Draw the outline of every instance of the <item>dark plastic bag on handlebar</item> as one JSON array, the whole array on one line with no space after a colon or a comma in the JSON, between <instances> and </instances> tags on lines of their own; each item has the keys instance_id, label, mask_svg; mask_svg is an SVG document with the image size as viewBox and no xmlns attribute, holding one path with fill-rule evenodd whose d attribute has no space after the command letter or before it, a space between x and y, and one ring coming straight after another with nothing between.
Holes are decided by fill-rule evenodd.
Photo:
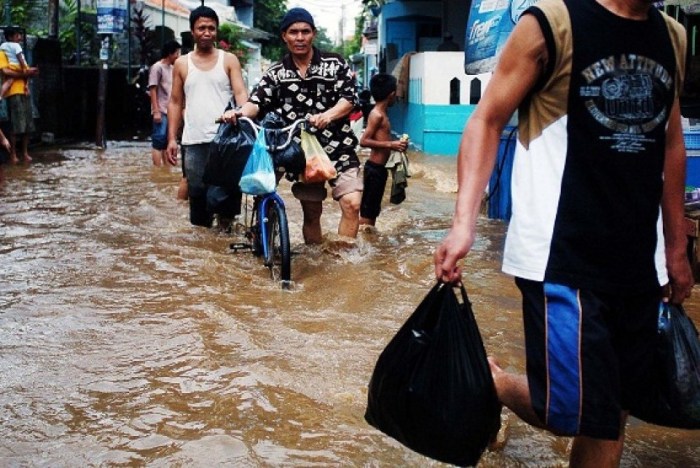
<instances>
[{"instance_id":1,"label":"dark plastic bag on handlebar","mask_svg":"<svg viewBox=\"0 0 700 468\"><path fill-rule=\"evenodd\" d=\"M236 124L221 123L214 138L209 147L209 156L203 176L203 183L229 189L238 189L239 182L244 168L247 162L255 141L255 133L249 122L241 121Z\"/></svg>"},{"instance_id":2,"label":"dark plastic bag on handlebar","mask_svg":"<svg viewBox=\"0 0 700 468\"><path fill-rule=\"evenodd\" d=\"M266 139L273 162L274 168L283 168L285 172L296 175L303 172L306 164L305 157L300 144L299 135L299 128L295 129L295 134L288 146L280 150L276 148L285 144L288 138L288 132L279 130L286 126L286 124L282 117L271 111L262 119L261 124L265 129Z\"/></svg>"},{"instance_id":3,"label":"dark plastic bag on handlebar","mask_svg":"<svg viewBox=\"0 0 700 468\"><path fill-rule=\"evenodd\" d=\"M452 286L438 283L432 289L380 355L369 384L367 409L364 417L371 425L417 452L440 461L462 466L476 464L490 441L499 431L501 409L479 331L465 289L461 286L461 302Z\"/></svg>"},{"instance_id":4,"label":"dark plastic bag on handlebar","mask_svg":"<svg viewBox=\"0 0 700 468\"><path fill-rule=\"evenodd\" d=\"M652 388L652 397L645 407L631 410L631 415L650 423L670 427L686 429L700 429L700 342L696 328L681 306L663 303L660 307L658 332L656 346L656 362L653 369L656 388Z\"/></svg>"}]
</instances>

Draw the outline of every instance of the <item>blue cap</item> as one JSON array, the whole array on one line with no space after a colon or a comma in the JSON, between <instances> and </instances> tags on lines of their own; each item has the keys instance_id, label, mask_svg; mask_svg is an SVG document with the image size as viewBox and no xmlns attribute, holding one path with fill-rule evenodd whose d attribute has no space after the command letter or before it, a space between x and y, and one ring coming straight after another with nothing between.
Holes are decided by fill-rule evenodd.
<instances>
[{"instance_id":1,"label":"blue cap","mask_svg":"<svg viewBox=\"0 0 700 468\"><path fill-rule=\"evenodd\" d=\"M305 8L296 7L289 10L284 16L281 21L280 26L280 31L283 32L291 25L298 22L303 22L307 23L315 30L315 25L314 20L312 16Z\"/></svg>"}]
</instances>

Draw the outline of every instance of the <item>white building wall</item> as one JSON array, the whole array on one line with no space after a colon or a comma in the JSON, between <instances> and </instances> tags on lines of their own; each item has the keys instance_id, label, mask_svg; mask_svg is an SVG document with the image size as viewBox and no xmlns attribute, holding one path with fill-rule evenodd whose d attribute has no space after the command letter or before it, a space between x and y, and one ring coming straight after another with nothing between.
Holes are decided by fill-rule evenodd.
<instances>
[{"instance_id":1,"label":"white building wall","mask_svg":"<svg viewBox=\"0 0 700 468\"><path fill-rule=\"evenodd\" d=\"M468 75L464 73L464 52L425 52L411 56L410 69L410 80L418 79L422 81L422 104L429 105L448 105L450 96L450 81L456 77L461 81L460 91L460 104L469 104L471 80L478 77L481 81L482 96L492 74Z\"/></svg>"}]
</instances>

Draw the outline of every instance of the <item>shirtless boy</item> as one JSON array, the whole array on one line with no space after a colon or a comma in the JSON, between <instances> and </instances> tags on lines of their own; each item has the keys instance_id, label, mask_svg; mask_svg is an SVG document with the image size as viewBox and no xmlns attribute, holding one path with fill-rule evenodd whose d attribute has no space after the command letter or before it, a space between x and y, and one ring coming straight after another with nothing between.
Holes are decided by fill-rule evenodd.
<instances>
[{"instance_id":1,"label":"shirtless boy","mask_svg":"<svg viewBox=\"0 0 700 468\"><path fill-rule=\"evenodd\" d=\"M393 140L391 134L391 125L386 111L394 102L396 98L397 80L393 75L380 73L373 76L370 81L370 91L375 102L375 106L369 114L366 128L363 133L359 145L372 149L370 155L364 166L364 190L360 210L360 224L374 226L381 209L381 202L385 189L388 176L388 172L385 165L392 151L405 152L409 142L405 140Z\"/></svg>"}]
</instances>

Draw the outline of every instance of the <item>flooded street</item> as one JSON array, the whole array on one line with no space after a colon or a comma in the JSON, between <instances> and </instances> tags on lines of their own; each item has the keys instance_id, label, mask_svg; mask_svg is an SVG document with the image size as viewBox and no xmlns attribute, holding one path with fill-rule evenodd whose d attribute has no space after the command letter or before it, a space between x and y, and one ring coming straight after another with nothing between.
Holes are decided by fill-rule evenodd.
<instances>
[{"instance_id":1,"label":"flooded street","mask_svg":"<svg viewBox=\"0 0 700 468\"><path fill-rule=\"evenodd\" d=\"M363 234L354 247L346 248L334 236L340 214L337 204L327 199L322 220L327 241L322 246L305 247L301 235L301 211L285 180L279 188L288 205L293 252L292 268L293 290L284 291L272 282L260 259L248 253L230 253L231 236L189 225L187 203L175 200L179 168L152 168L148 143L110 142L106 151L78 147L35 152L32 165L5 166L6 179L0 189L0 466L203 466L269 467L288 466L418 467L442 465L414 453L369 426L364 420L367 386L377 355L433 285L432 252L450 224L456 189L455 159L411 154L413 174L404 204L386 206L377 222L378 232ZM488 352L511 370L525 370L519 294L511 279L499 272L505 223L484 218L480 222L480 234L467 264L465 281ZM700 466L700 433L654 427L632 419L622 466ZM506 411L509 435L505 448L484 454L480 466L566 466L568 441L531 428ZM700 325L700 286L685 308Z\"/></svg>"}]
</instances>

